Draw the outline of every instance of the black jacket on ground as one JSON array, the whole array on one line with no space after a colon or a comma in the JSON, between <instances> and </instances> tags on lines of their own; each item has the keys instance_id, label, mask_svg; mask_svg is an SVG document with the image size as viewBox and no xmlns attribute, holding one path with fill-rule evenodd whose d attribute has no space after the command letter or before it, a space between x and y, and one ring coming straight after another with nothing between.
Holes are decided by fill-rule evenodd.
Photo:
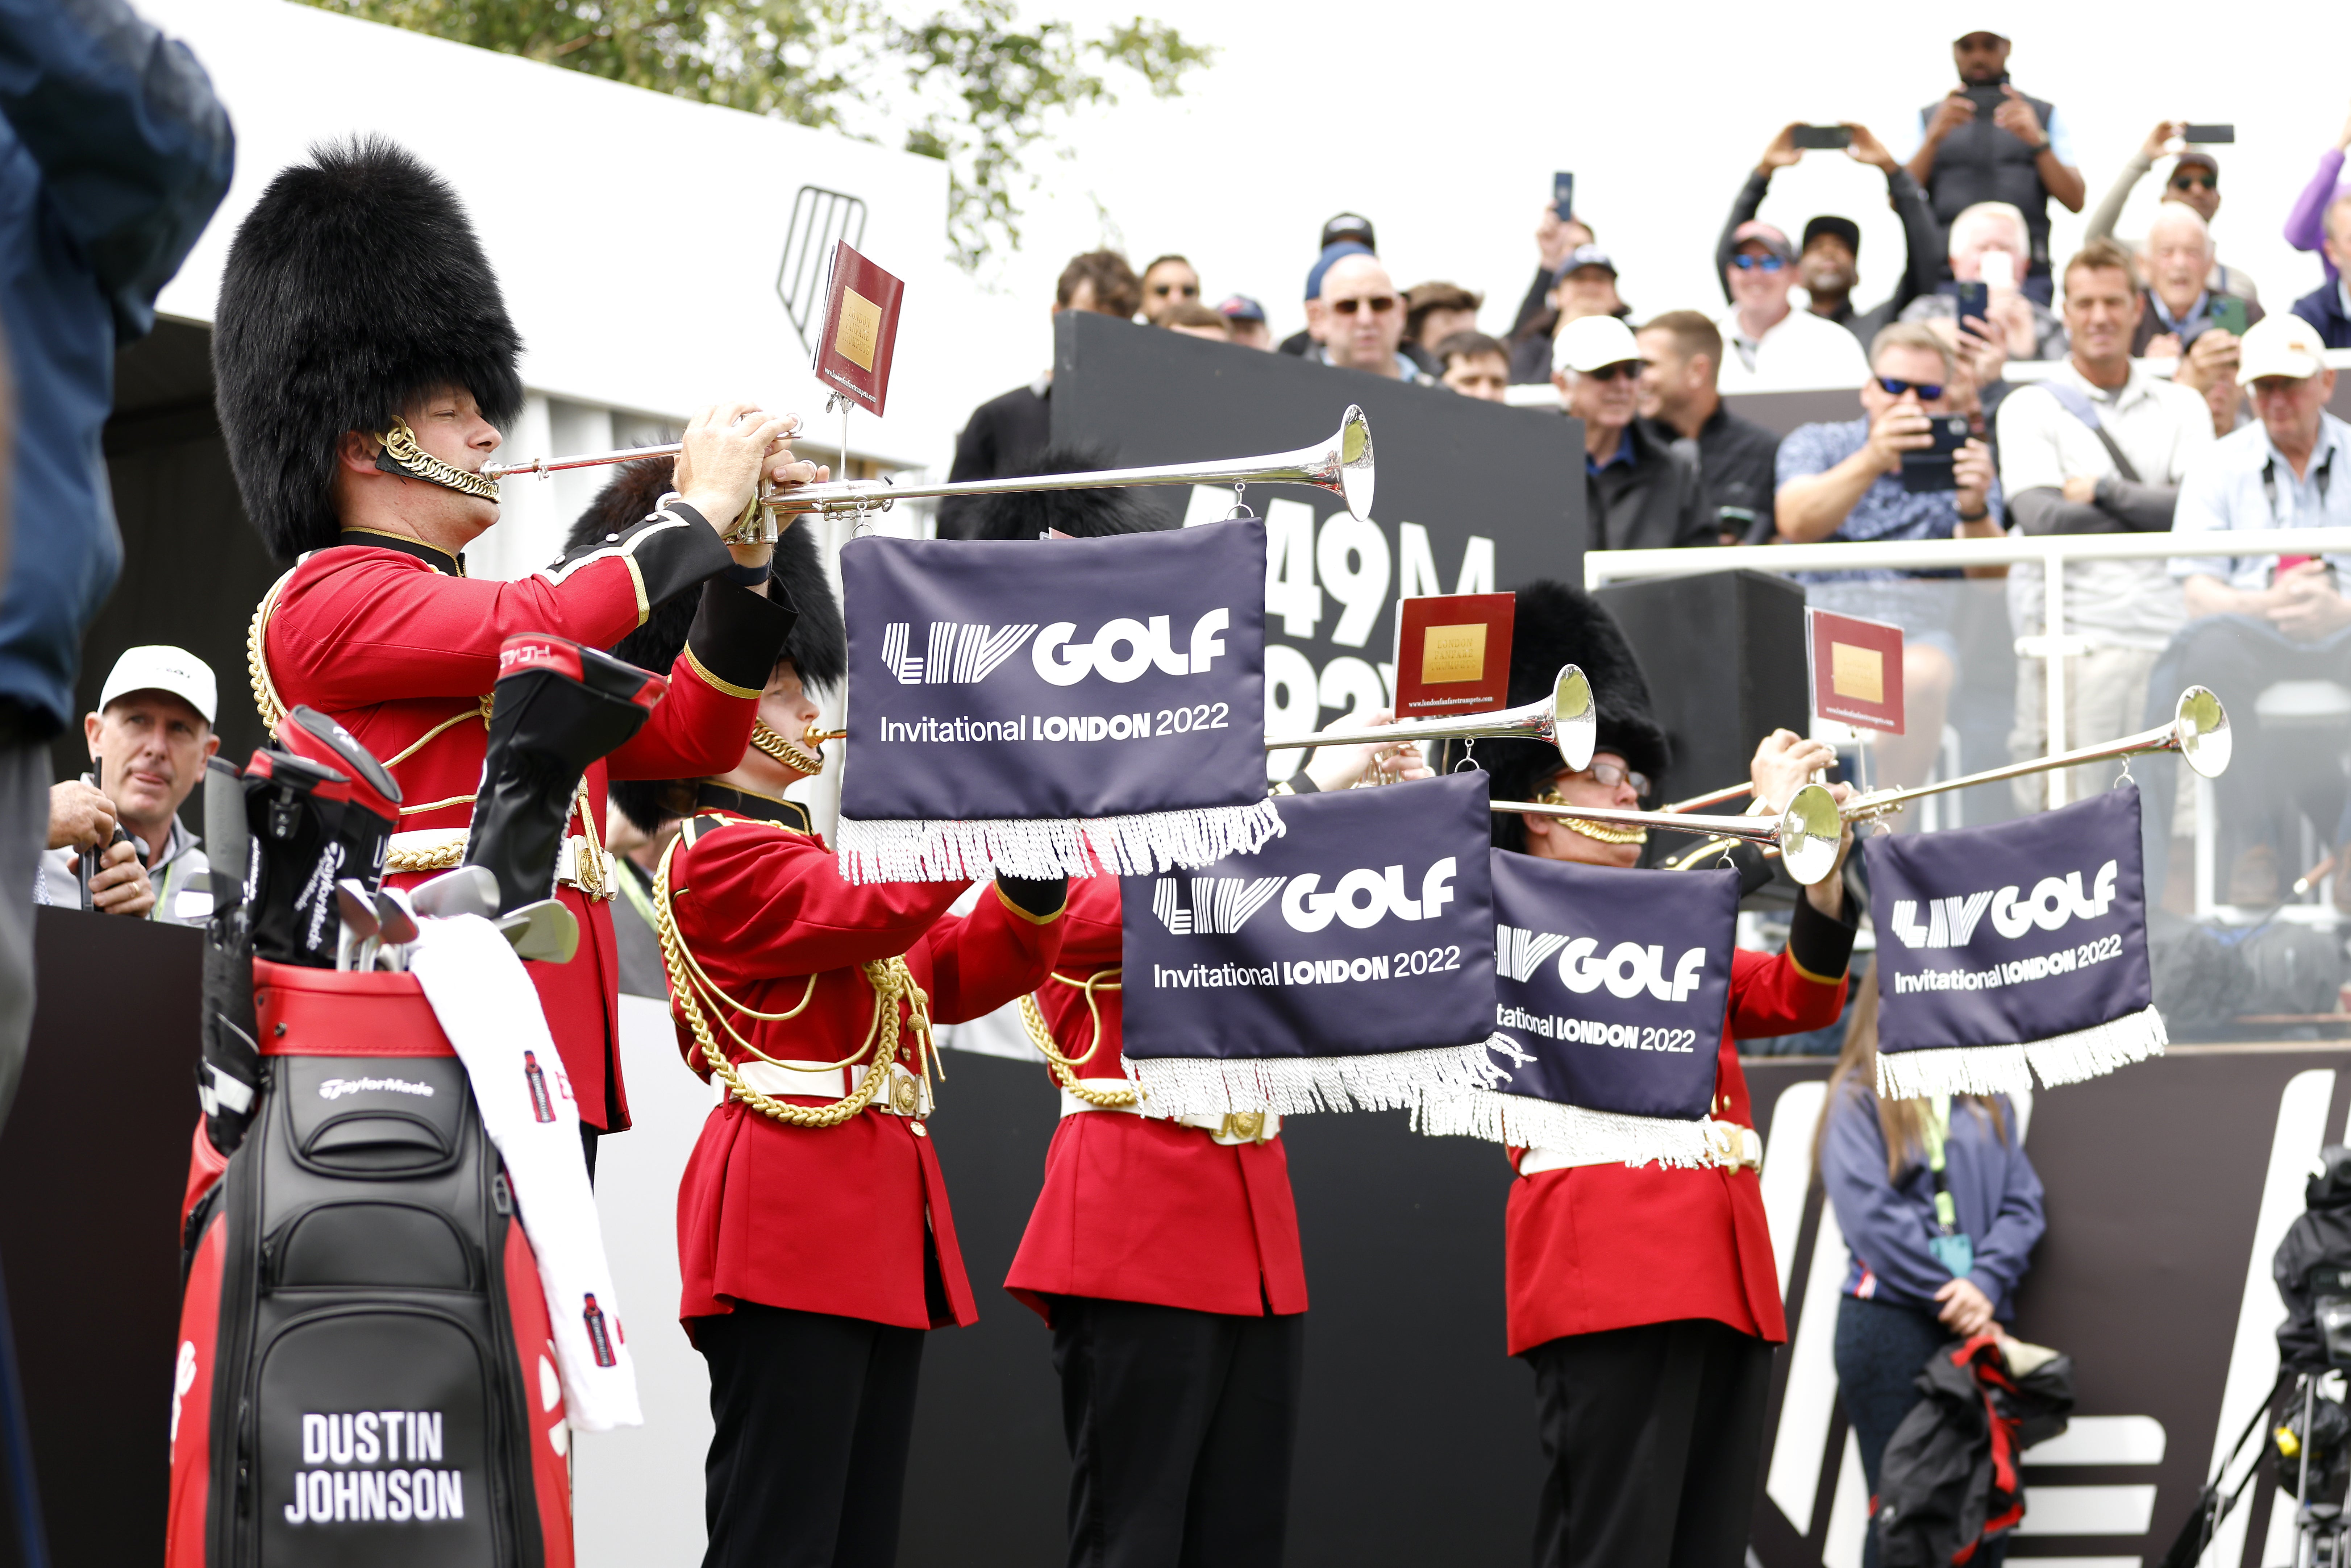
<instances>
[{"instance_id":1,"label":"black jacket on ground","mask_svg":"<svg viewBox=\"0 0 2351 1568\"><path fill-rule=\"evenodd\" d=\"M957 439L956 454L948 476L951 483L1033 473L1035 461L1050 444L1050 385L1048 382L1019 386L977 407ZM971 538L984 499L975 497L942 498L937 510L937 538Z\"/></svg>"},{"instance_id":2,"label":"black jacket on ground","mask_svg":"<svg viewBox=\"0 0 2351 1568\"><path fill-rule=\"evenodd\" d=\"M1632 462L1612 464L1596 474L1587 472L1587 549L1617 549L1710 545L1717 543L1715 522L1705 500L1696 452L1660 439L1637 418L1628 429L1633 444Z\"/></svg>"},{"instance_id":3,"label":"black jacket on ground","mask_svg":"<svg viewBox=\"0 0 2351 1568\"><path fill-rule=\"evenodd\" d=\"M1878 331L1897 319L1902 308L1919 295L1933 291L1949 271L1947 235L1921 189L1907 171L1897 167L1886 177L1890 204L1901 221L1908 256L1892 294L1881 305L1857 312L1849 302L1835 312L1821 313L1855 334L1866 353ZM1737 249L1733 237L1738 228L1754 218L1769 188L1770 175L1753 172L1731 208L1718 242L1715 273L1728 303L1731 298L1726 275Z\"/></svg>"},{"instance_id":4,"label":"black jacket on ground","mask_svg":"<svg viewBox=\"0 0 2351 1568\"><path fill-rule=\"evenodd\" d=\"M1642 421L1649 434L1665 443L1682 443L1686 450L1694 449L1700 476L1705 517L1719 533L1735 541L1767 542L1773 532L1776 455L1781 437L1770 429L1732 413L1720 403L1692 441L1660 422Z\"/></svg>"}]
</instances>

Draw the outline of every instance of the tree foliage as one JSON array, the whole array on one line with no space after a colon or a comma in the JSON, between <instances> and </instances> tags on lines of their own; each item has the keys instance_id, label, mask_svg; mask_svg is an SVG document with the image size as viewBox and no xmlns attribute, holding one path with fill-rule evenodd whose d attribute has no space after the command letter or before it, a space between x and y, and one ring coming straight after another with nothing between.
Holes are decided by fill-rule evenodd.
<instances>
[{"instance_id":1,"label":"tree foliage","mask_svg":"<svg viewBox=\"0 0 2351 1568\"><path fill-rule=\"evenodd\" d=\"M1025 159L1050 137L1055 116L1118 101L1108 71L1132 71L1158 98L1176 95L1187 72L1207 64L1214 51L1186 42L1174 27L1141 16L1088 37L1062 20L1023 25L1011 0L948 0L945 8L911 22L878 0L306 0L320 7L683 97L879 141L896 141L908 151L947 162L952 172L948 237L954 260L970 269L997 246L1019 246L1021 198L1040 183Z\"/></svg>"}]
</instances>

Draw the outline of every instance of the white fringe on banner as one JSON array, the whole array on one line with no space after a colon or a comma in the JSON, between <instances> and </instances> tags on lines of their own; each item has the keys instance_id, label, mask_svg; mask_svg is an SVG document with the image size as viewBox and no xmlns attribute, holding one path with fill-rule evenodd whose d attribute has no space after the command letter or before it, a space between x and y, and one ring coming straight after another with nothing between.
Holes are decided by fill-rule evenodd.
<instances>
[{"instance_id":1,"label":"white fringe on banner","mask_svg":"<svg viewBox=\"0 0 2351 1568\"><path fill-rule=\"evenodd\" d=\"M2046 1088L2083 1082L2163 1053L2168 1037L2160 1013L2153 1006L2090 1029L2017 1045L1946 1048L1878 1054L1878 1093L1884 1098L1908 1099L1940 1093L2012 1093L2031 1088L2034 1074Z\"/></svg>"},{"instance_id":2,"label":"white fringe on banner","mask_svg":"<svg viewBox=\"0 0 2351 1568\"><path fill-rule=\"evenodd\" d=\"M1286 829L1270 799L1249 806L1208 808L1070 821L1009 819L968 821L840 819L836 856L844 879L852 883L967 880L997 874L1033 879L1094 875L1094 855L1111 875L1143 874L1206 866L1235 854L1253 854Z\"/></svg>"},{"instance_id":3,"label":"white fringe on banner","mask_svg":"<svg viewBox=\"0 0 2351 1568\"><path fill-rule=\"evenodd\" d=\"M1125 1058L1126 1076L1139 1090L1144 1114L1165 1118L1270 1111L1288 1115L1322 1112L1410 1108L1431 1092L1472 1088L1489 1080L1491 1071L1486 1043L1371 1055L1305 1058Z\"/></svg>"},{"instance_id":4,"label":"white fringe on banner","mask_svg":"<svg viewBox=\"0 0 2351 1568\"><path fill-rule=\"evenodd\" d=\"M1608 1113L1485 1088L1426 1092L1414 1109L1413 1128L1423 1134L1468 1136L1508 1145L1557 1151L1577 1163L1615 1163L1687 1167L1710 1166L1717 1163L1709 1150L1707 1120L1683 1121Z\"/></svg>"}]
</instances>

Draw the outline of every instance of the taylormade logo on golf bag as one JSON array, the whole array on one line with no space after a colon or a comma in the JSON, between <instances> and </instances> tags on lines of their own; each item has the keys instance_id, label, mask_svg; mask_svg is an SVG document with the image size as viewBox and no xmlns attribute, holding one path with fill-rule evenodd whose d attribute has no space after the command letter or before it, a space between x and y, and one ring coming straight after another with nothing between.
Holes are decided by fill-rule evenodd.
<instances>
[{"instance_id":1,"label":"taylormade logo on golf bag","mask_svg":"<svg viewBox=\"0 0 2351 1568\"><path fill-rule=\"evenodd\" d=\"M1320 873L1310 873L1291 878L1281 898L1282 915L1292 929L1309 934L1324 930L1335 917L1353 929L1366 929L1391 914L1406 922L1436 919L1453 898L1452 883L1458 870L1456 856L1446 856L1432 864L1419 881L1417 897L1407 894L1403 865L1392 863L1382 870L1358 869L1345 873L1329 893L1319 892Z\"/></svg>"},{"instance_id":2,"label":"taylormade logo on golf bag","mask_svg":"<svg viewBox=\"0 0 2351 1568\"><path fill-rule=\"evenodd\" d=\"M429 1083L390 1078L367 1077L356 1079L333 1078L322 1081L319 1088L319 1098L330 1101L348 1095L364 1092L392 1092L429 1098L436 1093L434 1086Z\"/></svg>"},{"instance_id":3,"label":"taylormade logo on golf bag","mask_svg":"<svg viewBox=\"0 0 2351 1568\"><path fill-rule=\"evenodd\" d=\"M1707 955L1704 946L1687 948L1667 971L1664 945L1619 942L1600 956L1600 940L1590 936L1574 938L1506 925L1497 925L1497 968L1503 977L1521 983L1531 981L1554 952L1559 954L1558 979L1571 992L1588 995L1604 985L1614 998L1629 998L1645 992L1660 1001L1685 1002L1703 981Z\"/></svg>"},{"instance_id":4,"label":"taylormade logo on golf bag","mask_svg":"<svg viewBox=\"0 0 2351 1568\"><path fill-rule=\"evenodd\" d=\"M2081 871L2040 879L2030 898L2020 898L2021 887L2010 885L1992 891L1928 899L1894 901L1890 926L1906 946L1912 948L1959 948L1968 946L1983 916L1989 912L1995 932L2013 941L2034 928L2054 933L2076 918L2094 919L2105 915L2115 895L2120 863L2110 858L2099 869L2085 897ZM1920 919L1920 902L1926 904L1926 919Z\"/></svg>"},{"instance_id":5,"label":"taylormade logo on golf bag","mask_svg":"<svg viewBox=\"0 0 2351 1568\"><path fill-rule=\"evenodd\" d=\"M301 1423L303 1469L294 1474L292 1499L282 1506L285 1521L291 1525L355 1522L427 1522L465 1518L464 1469L443 1468L443 1414L438 1411L370 1411L303 1414Z\"/></svg>"}]
</instances>

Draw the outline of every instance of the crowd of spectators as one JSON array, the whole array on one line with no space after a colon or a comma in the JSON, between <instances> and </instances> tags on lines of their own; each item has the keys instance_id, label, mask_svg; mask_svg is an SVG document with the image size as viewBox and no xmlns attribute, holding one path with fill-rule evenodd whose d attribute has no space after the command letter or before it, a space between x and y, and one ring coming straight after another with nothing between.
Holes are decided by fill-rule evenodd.
<instances>
[{"instance_id":1,"label":"crowd of spectators","mask_svg":"<svg viewBox=\"0 0 2351 1568\"><path fill-rule=\"evenodd\" d=\"M1586 214L1546 205L1533 233L1538 267L1505 332L1479 330L1486 296L1450 279L1396 287L1369 217L1344 212L1323 225L1303 288L1304 329L1276 345L1255 298L1202 305L1197 272L1179 256L1154 260L1136 289L1120 257L1102 251L1072 261L1055 308L1103 308L1187 333L1491 401L1554 407L1582 423L1586 548L1610 549L2231 528L2351 520L2351 483L2333 486L2338 423L2323 411L2334 382L2318 355L2351 346L2351 187L2344 179L2349 122L2285 217L2288 243L2316 254L2324 279L2276 316L2217 241L2223 133L2168 119L2156 124L2085 219L2086 238L2069 256L2052 254L2051 203L2081 214L2089 194L2064 110L2010 79L2011 39L1978 27L1952 43L1956 84L1894 137L1856 122L1779 129L1729 204L1715 254L1721 305L1635 312L1615 260ZM2158 560L2076 561L2065 578L2067 734L2046 733L2043 585L2037 567L1970 569L1967 576L2005 576L2009 617L2021 643L2010 749L2019 759L2139 729L2180 666L2206 672L2237 716L2279 679L2351 681L2351 612L2332 559L2215 559L2194 570ZM1917 783L1938 766L1959 671L1957 571L1797 572L1811 602L1903 626L1907 732L1876 747L1888 783ZM2229 792L2262 791L2264 829L2232 829L2228 890L2235 902L2273 901L2294 851L2278 836L2297 809L2351 867L2351 801L2333 760L2304 789L2294 768L2239 762ZM1795 235L1758 217L1774 178L1816 150L1878 171L1905 248L1862 279L1862 225L1833 211L1810 214ZM1043 442L1049 377L981 408L959 444L952 478L1014 474ZM1813 393L1809 423L1750 418L1743 393ZM2133 192L2160 167L2160 200L2142 236L2114 236ZM1858 389L1857 418L1821 420L1819 394ZM1011 399L1029 423L1025 445L1004 440L1002 407ZM2014 783L2021 810L2041 804L2050 785L2038 774ZM2258 716L2239 717L2241 758L2262 747ZM1939 483L1917 483L1927 458L1944 465Z\"/></svg>"}]
</instances>

